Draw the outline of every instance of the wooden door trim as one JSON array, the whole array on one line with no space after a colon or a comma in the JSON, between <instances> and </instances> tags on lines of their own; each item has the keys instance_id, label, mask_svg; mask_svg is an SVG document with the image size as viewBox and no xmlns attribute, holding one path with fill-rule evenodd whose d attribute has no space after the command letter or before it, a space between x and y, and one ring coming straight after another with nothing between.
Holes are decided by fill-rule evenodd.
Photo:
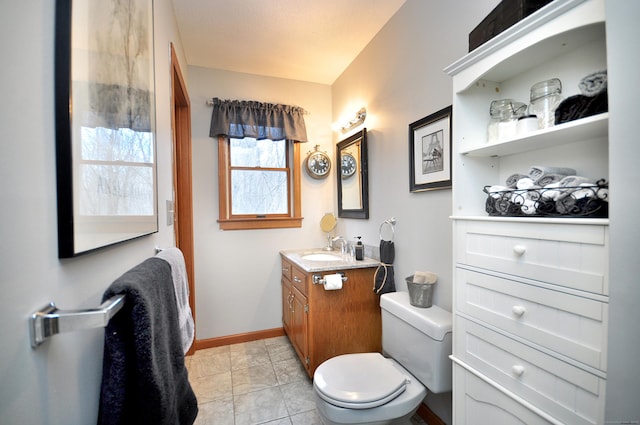
<instances>
[{"instance_id":1,"label":"wooden door trim","mask_svg":"<svg viewBox=\"0 0 640 425\"><path fill-rule=\"evenodd\" d=\"M190 102L185 82L183 78L179 63L173 44L171 44L171 84L172 102L173 154L174 220L174 229L176 245L184 255L189 284L189 303L195 321L196 316L195 303L194 243L193 219L192 180L192 159ZM195 341L187 354L192 354L195 350Z\"/></svg>"}]
</instances>

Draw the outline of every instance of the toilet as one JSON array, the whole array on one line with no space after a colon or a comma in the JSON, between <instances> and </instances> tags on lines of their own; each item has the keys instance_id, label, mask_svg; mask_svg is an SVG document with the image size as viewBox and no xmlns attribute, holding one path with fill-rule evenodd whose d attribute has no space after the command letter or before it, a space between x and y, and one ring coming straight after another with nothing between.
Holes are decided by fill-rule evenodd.
<instances>
[{"instance_id":1,"label":"toilet","mask_svg":"<svg viewBox=\"0 0 640 425\"><path fill-rule=\"evenodd\" d=\"M382 316L382 345L384 356L379 353L361 353L340 355L324 362L315 370L313 382L317 410L325 425L340 424L352 424L375 425L409 423L429 390L434 393L451 391L452 371L450 358L452 319L451 313L435 305L429 308L412 307L407 291L382 294L380 301Z\"/></svg>"}]
</instances>

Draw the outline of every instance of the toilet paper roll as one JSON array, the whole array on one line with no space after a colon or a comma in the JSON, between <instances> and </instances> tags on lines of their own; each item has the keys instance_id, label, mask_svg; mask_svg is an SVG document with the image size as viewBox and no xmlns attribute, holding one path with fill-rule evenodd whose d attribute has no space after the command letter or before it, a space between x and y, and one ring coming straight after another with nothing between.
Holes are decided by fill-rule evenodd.
<instances>
[{"instance_id":1,"label":"toilet paper roll","mask_svg":"<svg viewBox=\"0 0 640 425\"><path fill-rule=\"evenodd\" d=\"M324 278L325 283L324 284L324 289L327 290L338 290L342 288L342 275L340 274L331 274L329 275L325 275Z\"/></svg>"}]
</instances>

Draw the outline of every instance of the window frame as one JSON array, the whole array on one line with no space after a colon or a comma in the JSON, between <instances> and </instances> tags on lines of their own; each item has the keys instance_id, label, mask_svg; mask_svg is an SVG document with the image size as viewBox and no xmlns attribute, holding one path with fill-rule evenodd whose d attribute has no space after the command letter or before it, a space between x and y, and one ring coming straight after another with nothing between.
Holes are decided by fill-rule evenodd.
<instances>
[{"instance_id":1,"label":"window frame","mask_svg":"<svg viewBox=\"0 0 640 425\"><path fill-rule=\"evenodd\" d=\"M230 139L223 136L218 136L218 175L219 215L218 222L221 230L243 230L258 229L291 228L301 227L303 217L301 215L301 177L300 144L292 141L287 141L287 163L289 170L289 178L288 185L290 209L289 215L270 215L264 216L254 215L232 216L231 211L231 191L230 187L231 179L230 144Z\"/></svg>"}]
</instances>

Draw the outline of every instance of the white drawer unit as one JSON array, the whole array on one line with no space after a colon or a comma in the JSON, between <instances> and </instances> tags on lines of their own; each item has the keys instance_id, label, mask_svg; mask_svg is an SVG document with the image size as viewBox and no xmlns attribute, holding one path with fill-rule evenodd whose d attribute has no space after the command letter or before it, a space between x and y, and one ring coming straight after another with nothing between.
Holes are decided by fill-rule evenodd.
<instances>
[{"instance_id":1,"label":"white drawer unit","mask_svg":"<svg viewBox=\"0 0 640 425\"><path fill-rule=\"evenodd\" d=\"M454 281L453 286L453 421L455 425L480 424L519 425L556 424L581 425L604 424L607 375L607 335L609 324L609 223L606 204L597 217L580 217L581 211L552 216L539 209L533 217L512 212L510 217L493 215L483 186L501 185L515 175L528 173L532 167L567 167L591 179L609 178L609 114L605 112L497 141L487 139L490 102L508 98L528 103L532 85L553 77L562 80L564 98L578 94L578 83L596 71L607 69L607 29L604 0L555 0L489 40L445 69L453 79L452 188Z\"/></svg>"},{"instance_id":2,"label":"white drawer unit","mask_svg":"<svg viewBox=\"0 0 640 425\"><path fill-rule=\"evenodd\" d=\"M537 286L533 283L524 283L459 267L456 270L456 304L458 312L512 334L566 357L600 370L606 370L606 341L608 304L602 301Z\"/></svg>"},{"instance_id":3,"label":"white drawer unit","mask_svg":"<svg viewBox=\"0 0 640 425\"><path fill-rule=\"evenodd\" d=\"M517 341L503 334L458 316L457 321L457 331L454 337L454 350L457 359L487 378L532 404L542 411L567 424L599 424L603 423L605 381L602 377L566 362L554 356L532 348L528 345Z\"/></svg>"},{"instance_id":4,"label":"white drawer unit","mask_svg":"<svg viewBox=\"0 0 640 425\"><path fill-rule=\"evenodd\" d=\"M456 227L456 262L475 266L575 289L600 294L608 294L608 246L607 227L579 224L508 222L497 223L488 221L462 221Z\"/></svg>"}]
</instances>

